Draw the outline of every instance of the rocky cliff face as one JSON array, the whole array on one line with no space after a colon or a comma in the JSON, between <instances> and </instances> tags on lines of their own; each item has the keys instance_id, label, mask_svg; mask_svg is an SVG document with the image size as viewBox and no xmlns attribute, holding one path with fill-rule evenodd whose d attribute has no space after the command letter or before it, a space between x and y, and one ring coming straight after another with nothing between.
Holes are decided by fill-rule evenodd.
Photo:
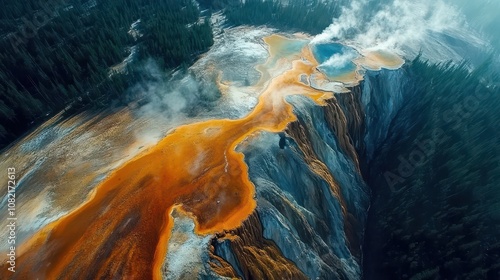
<instances>
[{"instance_id":1,"label":"rocky cliff face","mask_svg":"<svg viewBox=\"0 0 500 280\"><path fill-rule=\"evenodd\" d=\"M245 279L307 279L303 272L291 261L285 258L276 244L271 240L264 238L262 222L256 210L239 228L218 234L213 238L211 247L212 257L212 266L216 272L223 276L230 277L235 277L240 276ZM224 263L217 255L223 255L228 263Z\"/></svg>"},{"instance_id":2,"label":"rocky cliff face","mask_svg":"<svg viewBox=\"0 0 500 280\"><path fill-rule=\"evenodd\" d=\"M258 229L248 232L240 228L235 234L217 236L213 243L215 253L230 263L240 278L250 279L257 274L249 274L249 267L264 263L252 258L241 257L241 243L254 233L253 239L265 238L279 249L278 253L290 261L309 279L359 279L361 275L361 246L366 215L369 203L369 189L362 179L359 169L358 149L377 146L371 142L382 137L382 128L364 137L365 122L374 123L374 118L364 118L364 107L371 111L384 110L378 107L382 102L375 104L370 103L370 96L376 94L376 88L370 87L366 90L362 86L353 88L351 92L339 94L328 101L326 106L319 107L307 98L299 97L288 98L294 107L298 120L290 124L284 134L262 133L240 146L249 167L250 177L256 188L257 210L250 223L260 223L262 230L262 238ZM262 272L265 278L272 278L272 270ZM363 100L367 104L361 104L361 94L371 95ZM244 243L251 247L260 248L258 243ZM288 279L297 279L288 273ZM375 82L370 81L370 86Z\"/></svg>"},{"instance_id":3,"label":"rocky cliff face","mask_svg":"<svg viewBox=\"0 0 500 280\"><path fill-rule=\"evenodd\" d=\"M304 276L310 279L361 279L361 272L363 235L369 206L370 191L361 174L362 165L366 165L386 139L392 121L404 103L406 93L403 88L407 78L402 70L384 70L366 73L364 81L347 93L338 93L321 108L305 97L289 97L298 119L287 127L284 133L279 134L263 132L238 147L245 155L251 181L256 185L257 210L245 225L234 232L218 235L212 242L214 254L226 261L233 269L231 273L224 275L246 279L258 278L273 279L276 275L262 259L267 259L271 256L275 261L272 266L287 265L291 268L284 274L286 279L299 279ZM253 255L243 251L251 252L260 249L266 252ZM271 255L267 252L270 245L273 249Z\"/></svg>"},{"instance_id":4,"label":"rocky cliff face","mask_svg":"<svg viewBox=\"0 0 500 280\"><path fill-rule=\"evenodd\" d=\"M408 94L412 93L405 90L405 86L408 81L408 76L405 75L403 70L384 70L374 72L370 71L367 72L361 88L361 100L364 111L366 130L365 129L364 140L365 149L362 153L368 163L373 159L374 155L379 149L384 142L388 135L391 123L403 105Z\"/></svg>"}]
</instances>

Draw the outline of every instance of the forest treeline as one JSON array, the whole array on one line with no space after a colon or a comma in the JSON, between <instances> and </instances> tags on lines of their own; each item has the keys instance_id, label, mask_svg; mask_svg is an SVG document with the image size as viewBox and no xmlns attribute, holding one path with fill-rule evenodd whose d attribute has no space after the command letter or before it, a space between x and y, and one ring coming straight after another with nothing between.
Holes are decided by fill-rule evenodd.
<instances>
[{"instance_id":1,"label":"forest treeline","mask_svg":"<svg viewBox=\"0 0 500 280\"><path fill-rule=\"evenodd\" d=\"M119 64L125 59L135 63L151 56L165 69L177 67L192 62L196 55L207 50L213 43L211 27L208 21L201 18L199 8L192 0L166 0L162 1L142 0L85 1L73 0L50 0L45 2L37 0L9 1L0 2L0 50L0 147L4 146L45 117L66 108L87 105L105 106L111 100L119 98L126 90L139 79L139 73L134 70L133 63ZM135 22L134 30L135 34L129 34L130 26Z\"/></svg>"},{"instance_id":2,"label":"forest treeline","mask_svg":"<svg viewBox=\"0 0 500 280\"><path fill-rule=\"evenodd\" d=\"M340 6L347 1L343 0L333 1L311 0L275 1L251 0L242 1L236 0L199 0L200 4L213 9L217 9L224 8L224 12L229 23L236 25L268 25L281 30L292 31L300 31L312 34L319 34L332 23L332 18L340 16Z\"/></svg>"},{"instance_id":3,"label":"forest treeline","mask_svg":"<svg viewBox=\"0 0 500 280\"><path fill-rule=\"evenodd\" d=\"M38 124L46 118L64 109L78 110L84 106L105 107L113 100L124 98L125 91L143 78L135 66L145 59L151 57L164 69L189 66L199 54L206 51L213 43L212 32L208 17L212 11L222 10L226 16L228 25L266 25L286 31L302 31L314 34L319 33L331 23L333 17L338 16L341 1L301 0L288 1L234 0L166 0L162 1L144 0L115 0L111 1L93 0L38 0L14 1L0 0L0 76L0 149L31 127ZM129 33L132 24L135 28ZM129 62L120 64L124 60Z\"/></svg>"},{"instance_id":4,"label":"forest treeline","mask_svg":"<svg viewBox=\"0 0 500 280\"><path fill-rule=\"evenodd\" d=\"M368 279L459 279L500 279L500 239L498 235L500 228L500 190L498 186L500 179L500 154L499 141L500 121L497 113L500 106L500 88L493 85L500 77L487 63L470 73L466 65L441 64L435 65L418 58L403 68L413 79L404 86L404 91L411 92L409 99L394 121L385 144L374 161L370 176L374 197L371 208L372 213L369 219L365 249L365 273Z\"/></svg>"}]
</instances>

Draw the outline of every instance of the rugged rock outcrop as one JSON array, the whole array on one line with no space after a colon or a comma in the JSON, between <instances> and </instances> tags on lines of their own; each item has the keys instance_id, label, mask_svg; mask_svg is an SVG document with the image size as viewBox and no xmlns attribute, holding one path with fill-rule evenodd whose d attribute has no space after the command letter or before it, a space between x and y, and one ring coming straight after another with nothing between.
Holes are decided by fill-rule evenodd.
<instances>
[{"instance_id":1,"label":"rugged rock outcrop","mask_svg":"<svg viewBox=\"0 0 500 280\"><path fill-rule=\"evenodd\" d=\"M284 257L279 249L273 241L264 238L262 226L258 213L254 212L241 226L234 230L224 232L216 235L212 241L210 248L212 255L212 259L211 264L212 268L222 276L234 278L233 277L239 276L245 279L307 279L307 277L298 269L294 263ZM227 262L219 257L215 254L225 255Z\"/></svg>"},{"instance_id":2,"label":"rugged rock outcrop","mask_svg":"<svg viewBox=\"0 0 500 280\"><path fill-rule=\"evenodd\" d=\"M387 137L391 123L405 101L405 97L412 92L405 91L405 84L408 83L408 76L404 76L404 69L392 70L383 69L380 71L366 71L361 88L361 100L365 118L365 126L366 128L364 138L365 151L363 151L361 156L365 158L368 163L372 160L374 155Z\"/></svg>"},{"instance_id":3,"label":"rugged rock outcrop","mask_svg":"<svg viewBox=\"0 0 500 280\"><path fill-rule=\"evenodd\" d=\"M284 134L262 133L241 145L239 149L244 153L251 181L255 184L259 220L253 219L252 223L261 221L263 237L273 241L285 257L290 260L310 279L361 279L362 243L369 202L369 189L362 178L362 173L386 138L392 121L404 103L407 92L403 90L406 80L403 69L395 70L368 71L365 75L365 80L345 93L337 93L333 98L326 100L326 106L318 106L308 99L300 96L289 97L288 101L293 104L298 120L289 124ZM242 259L231 241L213 243L215 254L221 257L234 267L239 277L250 279L256 275L242 267L252 266L251 259ZM255 234L260 231L245 234Z\"/></svg>"},{"instance_id":4,"label":"rugged rock outcrop","mask_svg":"<svg viewBox=\"0 0 500 280\"><path fill-rule=\"evenodd\" d=\"M263 132L238 147L245 155L245 159L249 167L249 175L256 188L257 212L263 231L263 237L273 241L285 257L290 260L310 279L360 279L361 243L368 204L369 192L360 175L354 145L348 130L358 131L362 125L358 112L347 117L336 99L329 100L326 106L320 107L307 98L295 96L288 99L294 106L294 112L298 116L298 120L290 124L285 131L286 147L280 149L280 135L272 133ZM223 258L234 267L240 277L246 279L259 278L244 268L253 265L251 259L241 259L230 241L213 243L215 254ZM245 234L258 235L258 229ZM359 108L359 104L349 104L345 105ZM254 219L252 223L258 222Z\"/></svg>"},{"instance_id":5,"label":"rugged rock outcrop","mask_svg":"<svg viewBox=\"0 0 500 280\"><path fill-rule=\"evenodd\" d=\"M334 94L336 99L342 110L347 121L348 134L356 150L361 151L364 149L364 144L363 139L365 131L365 115L363 107L361 103L361 99L362 89L360 85L350 88L350 92Z\"/></svg>"}]
</instances>

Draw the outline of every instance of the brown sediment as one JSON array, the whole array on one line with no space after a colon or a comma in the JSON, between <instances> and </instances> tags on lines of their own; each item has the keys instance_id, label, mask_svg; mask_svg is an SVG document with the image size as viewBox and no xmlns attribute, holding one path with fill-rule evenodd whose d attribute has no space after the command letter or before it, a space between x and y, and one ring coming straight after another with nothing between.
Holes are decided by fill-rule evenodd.
<instances>
[{"instance_id":1,"label":"brown sediment","mask_svg":"<svg viewBox=\"0 0 500 280\"><path fill-rule=\"evenodd\" d=\"M295 140L299 148L303 154L305 162L306 162L310 169L328 183L332 192L339 202L341 206L342 211L345 216L347 209L346 204L341 192L340 187L335 180L330 172L328 168L318 157L313 149L312 145L310 142L310 136L308 131L304 124L303 125L300 121L296 121L289 124L285 131L287 134Z\"/></svg>"},{"instance_id":2,"label":"brown sediment","mask_svg":"<svg viewBox=\"0 0 500 280\"><path fill-rule=\"evenodd\" d=\"M17 263L18 271L13 275L15 279L106 279L110 278L131 279L161 279L161 268L167 248L167 244L172 226L170 212L174 206L178 205L195 217L195 232L199 234L215 233L238 227L254 210L256 203L253 198L254 186L249 180L243 154L234 151L237 145L255 132L263 130L277 132L284 130L288 124L296 119L291 106L283 100L286 95L300 94L308 96L320 104L324 104L325 93L315 90L300 82L300 74L312 75L317 65L309 49L305 48L301 54L304 59L292 61L292 68L273 78L260 97L257 105L249 115L239 120L212 120L178 127L155 146L148 149L116 170L97 187L87 202L66 216L44 227L20 248ZM273 256L277 256L277 252L271 251ZM7 271L4 264L3 273Z\"/></svg>"},{"instance_id":3,"label":"brown sediment","mask_svg":"<svg viewBox=\"0 0 500 280\"><path fill-rule=\"evenodd\" d=\"M351 139L347 125L347 119L343 111L339 105L336 97L326 100L327 105L323 107L325 115L325 119L330 128L336 135L336 137L341 148L351 159L357 168L358 172L360 172L358 155Z\"/></svg>"},{"instance_id":4,"label":"brown sediment","mask_svg":"<svg viewBox=\"0 0 500 280\"><path fill-rule=\"evenodd\" d=\"M226 277L233 279L239 279L238 274L231 264L229 263L221 257L215 254L215 249L213 245L209 245L209 254L210 260L209 264L212 270L217 274L221 276Z\"/></svg>"},{"instance_id":5,"label":"brown sediment","mask_svg":"<svg viewBox=\"0 0 500 280\"><path fill-rule=\"evenodd\" d=\"M364 146L363 136L365 127L364 120L364 112L363 107L361 103L361 88L359 85L354 87L350 88L350 91L343 93L339 93L335 95L336 99L343 109L344 114L347 120L347 125L348 133L353 142L354 147L359 151L363 150Z\"/></svg>"},{"instance_id":6,"label":"brown sediment","mask_svg":"<svg viewBox=\"0 0 500 280\"><path fill-rule=\"evenodd\" d=\"M289 124L286 130L287 134L294 139L303 154L305 161L311 170L323 179L329 185L332 192L335 197L339 201L344 219L344 231L347 239L346 242L348 247L352 254L360 260L361 258L360 238L358 234L360 228L354 216L350 213L340 188L327 166L319 159L313 148L307 127L298 120ZM342 135L346 133L346 123L345 118L335 117L335 114L339 115L339 105L331 105L336 103L330 99L326 101L329 105L325 109L326 116L335 132L340 142L349 140L345 135L339 138L339 134ZM357 156L353 147L349 144L349 150L353 152L357 164ZM332 110L335 112L326 113Z\"/></svg>"},{"instance_id":7,"label":"brown sediment","mask_svg":"<svg viewBox=\"0 0 500 280\"><path fill-rule=\"evenodd\" d=\"M129 109L123 107L119 109L83 113L64 119L59 115L48 121L0 155L0 168L14 166L16 170L18 181L22 180L22 187L17 193L22 198L17 201L17 219L23 221L23 234L19 234L16 241L18 253L21 245L32 235L45 225L69 213L86 201L92 191L103 179L104 174L110 174L112 170L131 159L147 146L156 141L150 137L135 137L125 131L134 131L139 135L144 127L152 127L152 123L164 125L165 121L148 118L136 118ZM8 222L6 219L0 219L0 228L4 228ZM0 260L2 264L5 256L1 251ZM8 177L0 177L1 184ZM162 134L162 130L158 128L158 134Z\"/></svg>"},{"instance_id":8,"label":"brown sediment","mask_svg":"<svg viewBox=\"0 0 500 280\"><path fill-rule=\"evenodd\" d=\"M223 232L216 235L212 242L229 242L232 251L238 263L240 269L243 274L243 279L291 279L298 280L307 278L297 267L293 262L285 258L275 243L263 237L263 231L259 216L255 210L242 224L241 226L233 230ZM232 268L229 263L225 262L221 266L216 263L221 261L219 257L212 253L213 257L211 264L218 273L226 273L221 275L231 277L236 277L234 269L230 270L228 266ZM213 252L213 244L211 247Z\"/></svg>"}]
</instances>

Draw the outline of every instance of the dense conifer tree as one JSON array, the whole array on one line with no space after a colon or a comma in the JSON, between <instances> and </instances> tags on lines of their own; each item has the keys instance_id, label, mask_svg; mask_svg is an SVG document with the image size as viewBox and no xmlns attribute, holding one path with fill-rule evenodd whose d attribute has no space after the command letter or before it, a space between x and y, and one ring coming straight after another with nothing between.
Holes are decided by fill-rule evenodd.
<instances>
[{"instance_id":1,"label":"dense conifer tree","mask_svg":"<svg viewBox=\"0 0 500 280\"><path fill-rule=\"evenodd\" d=\"M118 97L135 82L134 67L129 67L127 71L113 71L112 69L130 55L133 46L138 47L133 61L137 62L148 57L159 59L164 68L175 68L184 63L191 63L197 55L205 51L213 44L211 28L208 21L200 21L199 9L192 0L167 0L163 1L141 0L88 1L76 0L58 0L40 1L36 0L16 1L2 0L0 14L0 113L0 147L4 146L25 131L29 126L41 121L48 115L59 111L69 105L73 107L99 105L107 104L106 100ZM135 38L128 33L131 24L140 19L141 21L136 28L143 36Z\"/></svg>"}]
</instances>

